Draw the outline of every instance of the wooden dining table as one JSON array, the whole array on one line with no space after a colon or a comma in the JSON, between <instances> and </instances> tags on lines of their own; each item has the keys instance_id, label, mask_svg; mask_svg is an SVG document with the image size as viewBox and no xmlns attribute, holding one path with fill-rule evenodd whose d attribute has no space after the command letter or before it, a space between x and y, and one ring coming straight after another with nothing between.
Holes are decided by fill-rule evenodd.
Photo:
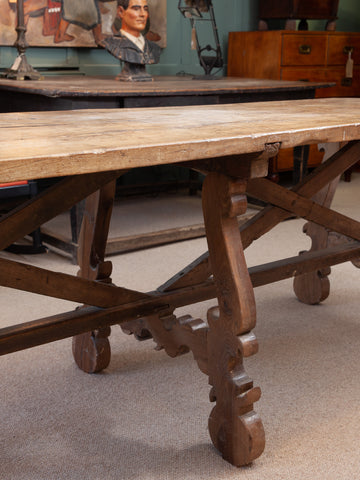
<instances>
[{"instance_id":1,"label":"wooden dining table","mask_svg":"<svg viewBox=\"0 0 360 480\"><path fill-rule=\"evenodd\" d=\"M81 228L78 276L42 269L0 254L0 285L37 294L76 302L80 308L55 315L0 329L0 355L6 354L73 336L73 353L77 365L86 372L97 372L107 367L110 360L109 328L115 324L138 339L151 338L172 357L191 351L201 371L208 377L211 388L210 400L215 403L209 418L209 431L212 442L226 460L236 466L247 465L262 454L265 443L264 427L254 408L262 393L246 372L246 358L257 353L258 343L253 331L256 321L254 287L293 277L295 294L303 303L316 304L325 300L329 293L329 266L349 261L360 267L360 223L330 209L330 205L340 175L360 159L360 99L328 98L237 104L135 109L104 109L45 112L4 113L0 115L0 182L12 182L27 178L60 178L56 183L0 218L0 251L86 197L85 211ZM148 292L137 291L114 285L111 279L112 263L104 256L117 178L131 169L163 164L178 164L205 174L202 192L202 200L208 250L163 284ZM248 268L244 251L250 244L284 220L295 215L307 220L305 231L312 241L311 249L296 256ZM333 152L323 163L291 189L267 180L268 162L280 149L319 143L332 146ZM239 228L238 217L246 211L248 195L268 204ZM210 299L215 299L204 320L191 317L191 304ZM174 311L188 305L189 315L177 317Z\"/></svg>"}]
</instances>

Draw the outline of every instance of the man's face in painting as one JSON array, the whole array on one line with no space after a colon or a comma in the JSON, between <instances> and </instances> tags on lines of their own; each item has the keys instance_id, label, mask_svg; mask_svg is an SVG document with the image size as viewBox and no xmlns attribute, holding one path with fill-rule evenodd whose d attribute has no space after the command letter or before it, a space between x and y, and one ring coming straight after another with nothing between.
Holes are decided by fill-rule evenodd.
<instances>
[{"instance_id":1,"label":"man's face in painting","mask_svg":"<svg viewBox=\"0 0 360 480\"><path fill-rule=\"evenodd\" d=\"M147 0L130 0L128 8L126 10L120 6L118 12L119 15L122 21L122 29L130 34L135 36L139 36L141 32L145 29L146 25L149 15Z\"/></svg>"}]
</instances>

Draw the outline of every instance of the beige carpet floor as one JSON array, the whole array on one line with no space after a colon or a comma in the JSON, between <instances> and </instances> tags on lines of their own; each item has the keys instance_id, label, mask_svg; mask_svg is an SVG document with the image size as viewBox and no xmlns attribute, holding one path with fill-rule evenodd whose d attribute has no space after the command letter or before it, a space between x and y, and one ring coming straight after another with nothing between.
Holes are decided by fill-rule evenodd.
<instances>
[{"instance_id":1,"label":"beige carpet floor","mask_svg":"<svg viewBox=\"0 0 360 480\"><path fill-rule=\"evenodd\" d=\"M154 350L152 341L140 342L122 333L120 327L113 327L111 337L112 359L109 367L102 374L86 375L73 364L70 338L0 358L1 392L0 396L1 414L0 446L1 480L269 480L354 480L360 478L360 359L359 272L350 262L332 268L330 297L319 306L302 305L293 295L291 279L256 289L258 323L255 331L260 347L259 354L245 361L246 370L262 390L262 397L255 407L263 420L266 433L266 447L263 455L248 467L237 469L225 462L212 446L207 431L207 419L212 407L208 400L209 388L207 379L197 368L191 354L172 359ZM114 265L113 279L116 284L147 291L153 289L206 249L205 239L201 238L162 247L110 257ZM303 220L293 219L283 223L247 250L248 264L252 265L294 254L309 247L309 240L301 232ZM14 291L0 287L1 327L71 309L68 303ZM360 174L354 174L351 183L341 182L334 203L336 210L360 218ZM50 252L42 255L16 257L42 267L75 273L77 269L68 259ZM204 317L212 301L182 309L196 317ZM155 213L139 221L149 229L155 218Z\"/></svg>"}]
</instances>

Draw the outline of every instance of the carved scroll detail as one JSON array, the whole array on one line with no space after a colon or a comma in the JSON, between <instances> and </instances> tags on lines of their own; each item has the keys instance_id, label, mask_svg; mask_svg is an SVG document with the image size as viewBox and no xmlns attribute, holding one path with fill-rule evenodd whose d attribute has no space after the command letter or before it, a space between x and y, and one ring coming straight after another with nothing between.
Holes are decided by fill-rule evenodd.
<instances>
[{"instance_id":1,"label":"carved scroll detail","mask_svg":"<svg viewBox=\"0 0 360 480\"><path fill-rule=\"evenodd\" d=\"M132 334L139 340L144 340L148 338L152 338L156 344L156 350L164 349L169 356L175 357L192 351L194 357L198 364L200 370L206 374L208 373L207 342L208 325L202 319L195 319L188 315L177 317L171 313L162 313L124 323L121 326L125 333Z\"/></svg>"},{"instance_id":2,"label":"carved scroll detail","mask_svg":"<svg viewBox=\"0 0 360 480\"><path fill-rule=\"evenodd\" d=\"M304 303L311 305L317 304L325 300L329 296L330 290L330 283L328 276L331 272L330 266L326 268L306 273L295 277L293 283L294 292L298 299ZM303 229L304 233L312 239L312 245L309 251L318 250L326 248L328 241L328 231L323 227L309 222L304 225Z\"/></svg>"},{"instance_id":3,"label":"carved scroll detail","mask_svg":"<svg viewBox=\"0 0 360 480\"><path fill-rule=\"evenodd\" d=\"M211 354L211 362L209 366L211 372L209 382L213 387L210 393L210 401L217 402L209 417L209 432L214 445L222 454L224 459L237 466L248 464L262 453L264 446L264 433L262 423L259 416L253 410L253 404L260 399L261 391L259 387L254 387L251 378L246 374L243 364L243 358L257 353L258 349L257 340L252 332L237 336L224 336L223 328L219 324L219 308L209 309L208 318L211 334L208 347ZM223 337L220 345L218 339Z\"/></svg>"},{"instance_id":4,"label":"carved scroll detail","mask_svg":"<svg viewBox=\"0 0 360 480\"><path fill-rule=\"evenodd\" d=\"M353 242L353 239L344 235L334 232L329 232L328 242L329 246L333 246L340 245ZM352 262L355 267L360 268L360 258L356 259L353 259Z\"/></svg>"}]
</instances>

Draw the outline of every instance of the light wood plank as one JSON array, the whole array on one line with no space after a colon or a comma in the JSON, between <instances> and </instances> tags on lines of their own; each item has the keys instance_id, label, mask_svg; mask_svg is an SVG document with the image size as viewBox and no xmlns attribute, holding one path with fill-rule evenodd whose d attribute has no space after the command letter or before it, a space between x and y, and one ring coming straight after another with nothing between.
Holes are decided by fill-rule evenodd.
<instances>
[{"instance_id":1,"label":"light wood plank","mask_svg":"<svg viewBox=\"0 0 360 480\"><path fill-rule=\"evenodd\" d=\"M283 149L303 144L346 141L360 138L360 99L327 98L322 99L207 106L171 107L152 109L79 110L71 111L10 113L1 115L0 120L1 137L0 142L0 178L1 182L123 169L180 162L263 151L266 144L280 142Z\"/></svg>"}]
</instances>

